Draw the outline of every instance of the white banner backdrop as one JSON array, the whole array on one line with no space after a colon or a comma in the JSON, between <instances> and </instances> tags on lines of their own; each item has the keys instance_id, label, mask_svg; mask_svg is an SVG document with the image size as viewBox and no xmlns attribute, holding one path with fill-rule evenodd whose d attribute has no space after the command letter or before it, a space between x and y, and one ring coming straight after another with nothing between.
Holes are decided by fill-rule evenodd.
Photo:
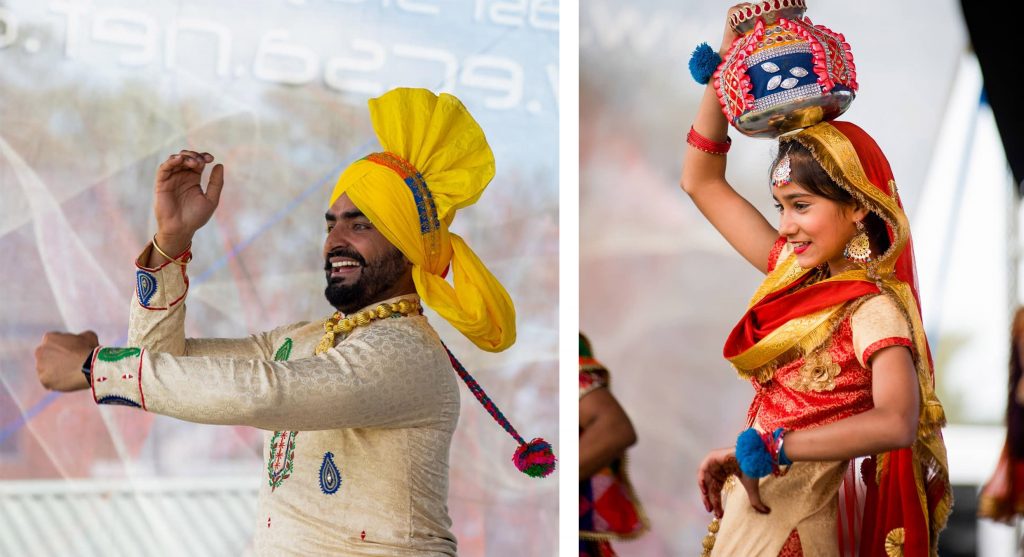
<instances>
[{"instance_id":1,"label":"white banner backdrop","mask_svg":"<svg viewBox=\"0 0 1024 557\"><path fill-rule=\"evenodd\" d=\"M211 151L226 167L227 182L218 212L195 239L186 330L191 337L236 337L295 321L322 319L332 311L322 297L323 211L337 175L346 164L378 149L367 115L366 100L396 86L423 87L459 95L486 131L497 159L497 176L476 206L461 211L454 226L510 291L518 309L519 342L503 354L483 354L435 314L428 314L441 335L527 439L542 435L558 448L557 401L558 0L399 0L47 1L13 0L0 3L0 303L0 475L4 480L256 476L263 470L260 432L251 428L195 425L119 408L97 409L87 393L59 395L43 391L35 376L32 350L46 330L97 330L103 344L116 344L125 339L128 303L135 283L132 259L155 231L151 190L156 167L167 155L183 148ZM515 445L465 389L462 415L452 451L451 512L462 555L553 555L557 546L557 475L543 481L526 478L509 463Z\"/></svg>"}]
</instances>

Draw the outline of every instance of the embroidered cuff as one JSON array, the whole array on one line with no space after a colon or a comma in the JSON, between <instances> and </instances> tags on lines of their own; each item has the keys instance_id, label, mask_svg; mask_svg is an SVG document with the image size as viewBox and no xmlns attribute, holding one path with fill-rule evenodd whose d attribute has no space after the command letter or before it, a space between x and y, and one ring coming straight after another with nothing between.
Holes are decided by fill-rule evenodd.
<instances>
[{"instance_id":1,"label":"embroidered cuff","mask_svg":"<svg viewBox=\"0 0 1024 557\"><path fill-rule=\"evenodd\" d=\"M878 350L892 346L905 346L909 348L913 351L913 345L910 339L902 337L891 337L879 340L869 345L863 352L862 361L866 368L871 358Z\"/></svg>"},{"instance_id":2,"label":"embroidered cuff","mask_svg":"<svg viewBox=\"0 0 1024 557\"><path fill-rule=\"evenodd\" d=\"M146 409L141 378L144 349L135 347L116 348L112 347L102 347L96 351L92 365L92 389L95 402L99 404L122 405Z\"/></svg>"},{"instance_id":3,"label":"embroidered cuff","mask_svg":"<svg viewBox=\"0 0 1024 557\"><path fill-rule=\"evenodd\" d=\"M146 268L141 263L148 260L152 247L151 242L143 251L136 260L136 287L135 298L140 306L146 309L158 311L167 310L184 300L188 289L189 281L186 271L186 266L178 265L168 261L156 268Z\"/></svg>"}]
</instances>

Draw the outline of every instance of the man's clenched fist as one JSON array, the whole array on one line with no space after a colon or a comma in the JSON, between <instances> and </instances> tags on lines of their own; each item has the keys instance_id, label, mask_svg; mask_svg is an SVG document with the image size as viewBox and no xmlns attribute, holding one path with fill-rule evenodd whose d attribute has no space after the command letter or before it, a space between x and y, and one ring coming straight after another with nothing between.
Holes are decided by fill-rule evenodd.
<instances>
[{"instance_id":1,"label":"man's clenched fist","mask_svg":"<svg viewBox=\"0 0 1024 557\"><path fill-rule=\"evenodd\" d=\"M36 367L41 384L47 389L67 392L86 389L90 386L81 370L86 357L99 345L97 336L92 330L78 334L55 332L48 332L44 334L41 344L35 349Z\"/></svg>"}]
</instances>

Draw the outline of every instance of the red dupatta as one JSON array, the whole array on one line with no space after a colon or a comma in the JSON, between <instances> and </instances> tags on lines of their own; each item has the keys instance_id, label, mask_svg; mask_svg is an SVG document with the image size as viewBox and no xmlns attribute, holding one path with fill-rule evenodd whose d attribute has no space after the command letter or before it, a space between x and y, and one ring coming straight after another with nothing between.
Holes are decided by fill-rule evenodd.
<instances>
[{"instance_id":1,"label":"red dupatta","mask_svg":"<svg viewBox=\"0 0 1024 557\"><path fill-rule=\"evenodd\" d=\"M821 282L792 291L810 278L811 273L807 273L798 278L789 289L783 289L769 294L750 307L728 337L723 353L726 358L730 359L754 347L757 343L782 326L796 318L828 309L865 295L879 292L877 286L866 280L846 280Z\"/></svg>"}]
</instances>

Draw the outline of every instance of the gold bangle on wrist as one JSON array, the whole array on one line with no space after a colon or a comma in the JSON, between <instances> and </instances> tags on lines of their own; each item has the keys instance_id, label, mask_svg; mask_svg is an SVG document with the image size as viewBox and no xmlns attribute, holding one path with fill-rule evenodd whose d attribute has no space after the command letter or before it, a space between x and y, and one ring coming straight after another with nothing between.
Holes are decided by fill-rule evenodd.
<instances>
[{"instance_id":1,"label":"gold bangle on wrist","mask_svg":"<svg viewBox=\"0 0 1024 557\"><path fill-rule=\"evenodd\" d=\"M191 245L191 241L179 257L185 256L184 261L180 261L176 258L172 257L162 250L157 243L156 238L156 234L153 235L152 241L152 245L157 252L168 260L173 263L180 266L184 266L191 261L191 255L190 251Z\"/></svg>"}]
</instances>

